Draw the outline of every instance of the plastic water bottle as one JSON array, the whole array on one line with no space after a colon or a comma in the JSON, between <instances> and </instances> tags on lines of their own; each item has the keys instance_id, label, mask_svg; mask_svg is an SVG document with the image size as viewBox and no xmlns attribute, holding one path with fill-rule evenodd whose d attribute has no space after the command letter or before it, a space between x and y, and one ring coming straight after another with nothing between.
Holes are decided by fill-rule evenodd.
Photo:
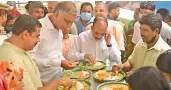
<instances>
[{"instance_id":1,"label":"plastic water bottle","mask_svg":"<svg viewBox=\"0 0 171 90\"><path fill-rule=\"evenodd\" d=\"M110 66L110 62L109 59L106 59L106 69L107 71L111 70Z\"/></svg>"}]
</instances>

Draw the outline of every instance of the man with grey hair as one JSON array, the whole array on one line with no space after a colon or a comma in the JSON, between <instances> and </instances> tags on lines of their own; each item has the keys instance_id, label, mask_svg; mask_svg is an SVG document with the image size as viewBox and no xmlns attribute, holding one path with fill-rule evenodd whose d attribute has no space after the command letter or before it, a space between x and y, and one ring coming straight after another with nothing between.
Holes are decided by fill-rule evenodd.
<instances>
[{"instance_id":1,"label":"man with grey hair","mask_svg":"<svg viewBox=\"0 0 171 90\"><path fill-rule=\"evenodd\" d=\"M29 5L29 12L28 10L29 15L30 15L35 18L38 19L40 19L44 17L44 6L42 2L38 1L32 1Z\"/></svg>"},{"instance_id":2,"label":"man with grey hair","mask_svg":"<svg viewBox=\"0 0 171 90\"><path fill-rule=\"evenodd\" d=\"M41 19L40 20L40 21L42 25L40 36L40 41L34 51L33 58L36 62L39 68L39 70L41 74L41 80L45 82L49 82L58 77L59 77L61 72L62 72L62 68L66 69L70 69L76 67L76 65L67 60L66 61L62 55L62 45L63 37L62 30L69 30L72 24L75 20L76 19L77 11L76 7L74 3L69 1L64 1L59 3L58 4L55 8L53 13L50 15L46 15L45 18Z\"/></svg>"}]
</instances>

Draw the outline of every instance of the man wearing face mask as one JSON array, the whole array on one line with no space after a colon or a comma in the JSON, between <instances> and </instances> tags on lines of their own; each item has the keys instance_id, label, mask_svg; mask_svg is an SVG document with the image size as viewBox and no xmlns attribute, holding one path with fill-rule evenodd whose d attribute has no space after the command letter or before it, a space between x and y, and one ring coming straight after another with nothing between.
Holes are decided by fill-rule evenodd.
<instances>
[{"instance_id":1,"label":"man wearing face mask","mask_svg":"<svg viewBox=\"0 0 171 90\"><path fill-rule=\"evenodd\" d=\"M139 19L141 19L143 15L145 15L151 13L155 13L155 5L153 1L145 1L141 2L140 6L140 10ZM163 21L162 22L161 33L160 34L162 38L165 42L169 42L167 41L171 40L171 28L168 24ZM140 31L140 23L137 21L134 26L134 31L132 39L132 42L135 44L137 44L142 37L141 38ZM162 21L162 18L161 19Z\"/></svg>"},{"instance_id":2,"label":"man wearing face mask","mask_svg":"<svg viewBox=\"0 0 171 90\"><path fill-rule=\"evenodd\" d=\"M7 4L10 5L9 8L9 14L13 16L15 18L17 18L20 14L20 12L16 9L16 5L15 1L8 1Z\"/></svg>"},{"instance_id":3,"label":"man wearing face mask","mask_svg":"<svg viewBox=\"0 0 171 90\"><path fill-rule=\"evenodd\" d=\"M88 2L83 2L85 3L82 3L80 11L80 17L75 23L77 28L78 34L79 34L84 31L86 30L87 25L88 25L92 22L90 21L93 15L93 8L92 4Z\"/></svg>"},{"instance_id":4,"label":"man wearing face mask","mask_svg":"<svg viewBox=\"0 0 171 90\"><path fill-rule=\"evenodd\" d=\"M111 62L111 64L121 64L121 53L118 48L117 45L117 44L113 36L107 31L108 23L106 18L102 17L96 17L94 20L93 25L91 29L92 30L90 30L83 32L75 39L72 47L67 55L67 58L73 60L77 61L85 59L88 59L91 63L95 64L96 61L106 61L104 60L109 59Z\"/></svg>"},{"instance_id":5,"label":"man wearing face mask","mask_svg":"<svg viewBox=\"0 0 171 90\"><path fill-rule=\"evenodd\" d=\"M133 52L128 59L126 63L119 65L116 66L115 64L113 67L113 71L120 70L129 71L133 71L139 68L147 66L152 66L156 67L156 62L159 55L165 51L171 48L161 37L160 35L160 31L162 26L162 22L158 15L154 14L148 14L146 15L145 15L139 20L140 24L141 33L140 33L142 37L142 40L139 41L134 48L134 50Z\"/></svg>"}]
</instances>

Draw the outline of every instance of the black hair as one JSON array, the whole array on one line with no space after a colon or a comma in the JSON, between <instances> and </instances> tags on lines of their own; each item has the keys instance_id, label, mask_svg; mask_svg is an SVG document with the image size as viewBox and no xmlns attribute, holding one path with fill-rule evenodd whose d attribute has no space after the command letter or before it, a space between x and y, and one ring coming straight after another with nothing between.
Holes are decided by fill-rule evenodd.
<instances>
[{"instance_id":1,"label":"black hair","mask_svg":"<svg viewBox=\"0 0 171 90\"><path fill-rule=\"evenodd\" d=\"M113 4L109 4L108 8L108 12L112 11L112 10L120 7L121 6L117 3L111 3Z\"/></svg>"},{"instance_id":2,"label":"black hair","mask_svg":"<svg viewBox=\"0 0 171 90\"><path fill-rule=\"evenodd\" d=\"M148 67L143 67L139 69L138 69L129 76L127 81L131 89L132 90L170 90L169 83L167 80L157 68L150 66L146 66Z\"/></svg>"},{"instance_id":3,"label":"black hair","mask_svg":"<svg viewBox=\"0 0 171 90\"><path fill-rule=\"evenodd\" d=\"M10 14L8 16L7 14L7 19L6 23L8 23L8 21L13 20L16 18L14 17Z\"/></svg>"},{"instance_id":4,"label":"black hair","mask_svg":"<svg viewBox=\"0 0 171 90\"><path fill-rule=\"evenodd\" d=\"M152 11L155 11L155 5L154 1L144 1L140 3L140 9L148 9Z\"/></svg>"},{"instance_id":5,"label":"black hair","mask_svg":"<svg viewBox=\"0 0 171 90\"><path fill-rule=\"evenodd\" d=\"M16 20L13 26L12 27L12 33L18 35L25 31L26 30L31 33L32 32L34 32L36 27L42 27L41 23L36 19L30 16L30 15L23 14L19 16Z\"/></svg>"},{"instance_id":6,"label":"black hair","mask_svg":"<svg viewBox=\"0 0 171 90\"><path fill-rule=\"evenodd\" d=\"M170 49L166 51L159 55L159 56L156 63L157 68L163 72L171 74L171 49Z\"/></svg>"},{"instance_id":7,"label":"black hair","mask_svg":"<svg viewBox=\"0 0 171 90\"><path fill-rule=\"evenodd\" d=\"M166 8L162 8L158 9L156 13L161 15L164 22L164 18L165 18L169 21L170 21L169 12ZM167 16L168 16L168 17L167 18Z\"/></svg>"},{"instance_id":8,"label":"black hair","mask_svg":"<svg viewBox=\"0 0 171 90\"><path fill-rule=\"evenodd\" d=\"M93 11L93 5L89 2L85 2L81 4L80 12L82 10L84 6L90 6Z\"/></svg>"},{"instance_id":9,"label":"black hair","mask_svg":"<svg viewBox=\"0 0 171 90\"><path fill-rule=\"evenodd\" d=\"M146 15L145 15L139 20L140 24L145 24L149 26L153 31L157 29L158 27L159 31L159 34L162 26L162 22L158 15L156 14L148 14Z\"/></svg>"}]
</instances>

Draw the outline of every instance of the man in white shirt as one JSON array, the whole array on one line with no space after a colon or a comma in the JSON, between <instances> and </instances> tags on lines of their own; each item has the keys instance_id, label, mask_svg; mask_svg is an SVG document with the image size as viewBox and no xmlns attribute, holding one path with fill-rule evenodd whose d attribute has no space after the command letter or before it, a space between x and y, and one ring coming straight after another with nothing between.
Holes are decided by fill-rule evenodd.
<instances>
[{"instance_id":1,"label":"man in white shirt","mask_svg":"<svg viewBox=\"0 0 171 90\"><path fill-rule=\"evenodd\" d=\"M62 45L63 37L62 30L66 30L70 29L71 26L74 21L75 21L77 12L75 4L73 2L65 1L64 2L60 2L55 8L53 13L50 15L48 15L44 17L46 18L40 19L42 26L40 34L40 41L36 47L34 51L35 51L33 57L37 64L38 65L41 76L42 81L47 82L49 82L58 77L59 77L63 67L65 69L70 69L75 67L76 65L73 64L67 60L66 61L62 55Z\"/></svg>"},{"instance_id":2,"label":"man in white shirt","mask_svg":"<svg viewBox=\"0 0 171 90\"><path fill-rule=\"evenodd\" d=\"M107 59L111 60L112 63L121 64L121 53L117 46L117 44L114 38L111 34L107 32L108 22L107 24L107 19L103 17L96 17L94 20L93 24L92 29L81 33L74 42L72 47L67 56L67 58L74 60L79 60L88 59L90 62L95 63L97 59L97 61L105 61Z\"/></svg>"},{"instance_id":3,"label":"man in white shirt","mask_svg":"<svg viewBox=\"0 0 171 90\"><path fill-rule=\"evenodd\" d=\"M139 17L140 19L143 15L147 14L156 12L155 11L155 6L154 2L150 1L143 1L142 3L141 1L140 8L140 12ZM171 38L171 27L169 25L162 21L162 26L160 35L161 35L162 38L166 43L168 38L169 41ZM138 21L137 21L134 26L134 31L132 39L132 42L135 44L137 44L142 37L141 38L140 31L140 25Z\"/></svg>"}]
</instances>

